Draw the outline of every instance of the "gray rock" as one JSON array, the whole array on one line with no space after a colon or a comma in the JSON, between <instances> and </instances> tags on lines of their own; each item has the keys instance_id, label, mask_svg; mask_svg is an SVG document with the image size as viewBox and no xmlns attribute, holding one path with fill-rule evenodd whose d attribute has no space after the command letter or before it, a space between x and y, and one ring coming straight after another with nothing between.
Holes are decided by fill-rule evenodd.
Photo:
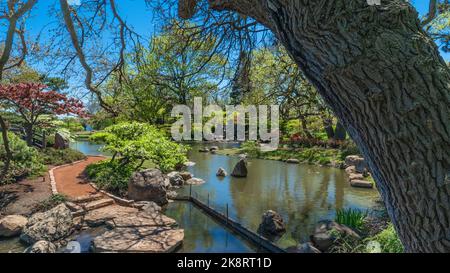
<instances>
[{"instance_id":1,"label":"gray rock","mask_svg":"<svg viewBox=\"0 0 450 273\"><path fill-rule=\"evenodd\" d=\"M74 223L71 211L67 207L65 204L61 204L56 207L46 212L42 213L37 213L30 217L27 224L24 228L20 238L24 242L29 244L33 244L37 242L42 240L51 242L55 242L64 239L72 233L74 227Z\"/></svg>"},{"instance_id":2,"label":"gray rock","mask_svg":"<svg viewBox=\"0 0 450 273\"><path fill-rule=\"evenodd\" d=\"M188 161L190 162L185 162L184 165L186 167L191 167L197 165L195 164L197 163L193 162Z\"/></svg>"},{"instance_id":3,"label":"gray rock","mask_svg":"<svg viewBox=\"0 0 450 273\"><path fill-rule=\"evenodd\" d=\"M314 233L311 237L311 241L317 249L323 252L328 251L331 246L336 242L338 236L345 238L349 238L355 240L359 240L360 236L354 231L350 228L344 225L339 224L333 221L325 220L319 222L316 227Z\"/></svg>"},{"instance_id":4,"label":"gray rock","mask_svg":"<svg viewBox=\"0 0 450 273\"><path fill-rule=\"evenodd\" d=\"M227 175L227 171L226 173L225 169L221 168L219 168L216 174L216 176L221 177L226 177Z\"/></svg>"},{"instance_id":5,"label":"gray rock","mask_svg":"<svg viewBox=\"0 0 450 273\"><path fill-rule=\"evenodd\" d=\"M373 183L369 181L356 179L350 181L350 185L353 187L360 188L369 188L369 189L373 188Z\"/></svg>"},{"instance_id":6,"label":"gray rock","mask_svg":"<svg viewBox=\"0 0 450 273\"><path fill-rule=\"evenodd\" d=\"M247 177L248 173L246 161L245 159L241 159L236 165L233 170L233 171L231 175L234 177Z\"/></svg>"},{"instance_id":7,"label":"gray rock","mask_svg":"<svg viewBox=\"0 0 450 273\"><path fill-rule=\"evenodd\" d=\"M61 134L57 132L55 135L55 139L54 148L57 149L65 149L69 148L69 145L70 141L66 137Z\"/></svg>"},{"instance_id":8,"label":"gray rock","mask_svg":"<svg viewBox=\"0 0 450 273\"><path fill-rule=\"evenodd\" d=\"M205 183L206 182L202 179L198 178L192 178L188 180L187 179L186 184L191 185L200 185Z\"/></svg>"},{"instance_id":9,"label":"gray rock","mask_svg":"<svg viewBox=\"0 0 450 273\"><path fill-rule=\"evenodd\" d=\"M167 191L167 195L168 199L174 200L178 196L177 192L173 191L169 191L168 193Z\"/></svg>"},{"instance_id":10,"label":"gray rock","mask_svg":"<svg viewBox=\"0 0 450 273\"><path fill-rule=\"evenodd\" d=\"M161 206L168 203L167 194L167 184L170 183L158 169L150 169L138 172L135 172L129 181L128 186L128 198L137 201L152 201L156 203Z\"/></svg>"},{"instance_id":11,"label":"gray rock","mask_svg":"<svg viewBox=\"0 0 450 273\"><path fill-rule=\"evenodd\" d=\"M57 248L55 244L52 243L47 241L42 240L37 242L30 247L25 250L26 253L56 253Z\"/></svg>"},{"instance_id":12,"label":"gray rock","mask_svg":"<svg viewBox=\"0 0 450 273\"><path fill-rule=\"evenodd\" d=\"M173 187L179 187L183 186L185 181L184 180L182 176L181 176L179 172L172 172L166 175L169 179L170 183Z\"/></svg>"},{"instance_id":13,"label":"gray rock","mask_svg":"<svg viewBox=\"0 0 450 273\"><path fill-rule=\"evenodd\" d=\"M354 166L357 173L366 173L368 172L368 168L367 164L364 159L364 158L361 157L356 155L348 155L345 160L345 164L348 166Z\"/></svg>"},{"instance_id":14,"label":"gray rock","mask_svg":"<svg viewBox=\"0 0 450 273\"><path fill-rule=\"evenodd\" d=\"M212 146L212 148L211 146L209 150L212 151L210 152L217 151L219 150L219 147L217 146Z\"/></svg>"},{"instance_id":15,"label":"gray rock","mask_svg":"<svg viewBox=\"0 0 450 273\"><path fill-rule=\"evenodd\" d=\"M199 152L203 153L207 153L210 152L210 149L206 147L202 147L204 148L199 149Z\"/></svg>"},{"instance_id":16,"label":"gray rock","mask_svg":"<svg viewBox=\"0 0 450 273\"><path fill-rule=\"evenodd\" d=\"M297 159L292 158L287 160L286 159L286 163L293 164L298 164L301 162Z\"/></svg>"},{"instance_id":17,"label":"gray rock","mask_svg":"<svg viewBox=\"0 0 450 273\"><path fill-rule=\"evenodd\" d=\"M305 253L309 254L316 253L321 253L321 251L319 250L310 243L308 242L309 243L304 243L297 246L290 247L285 250L289 253Z\"/></svg>"},{"instance_id":18,"label":"gray rock","mask_svg":"<svg viewBox=\"0 0 450 273\"><path fill-rule=\"evenodd\" d=\"M19 235L22 231L22 230L26 225L28 221L28 219L27 218L20 215L10 215L0 219L0 237L11 237Z\"/></svg>"},{"instance_id":19,"label":"gray rock","mask_svg":"<svg viewBox=\"0 0 450 273\"><path fill-rule=\"evenodd\" d=\"M262 217L262 221L258 229L258 233L265 235L279 235L283 234L286 230L285 224L280 214L274 211L270 210L264 213Z\"/></svg>"},{"instance_id":20,"label":"gray rock","mask_svg":"<svg viewBox=\"0 0 450 273\"><path fill-rule=\"evenodd\" d=\"M180 174L184 181L188 181L189 179L193 178L193 175L191 173L187 172L181 172Z\"/></svg>"}]
</instances>

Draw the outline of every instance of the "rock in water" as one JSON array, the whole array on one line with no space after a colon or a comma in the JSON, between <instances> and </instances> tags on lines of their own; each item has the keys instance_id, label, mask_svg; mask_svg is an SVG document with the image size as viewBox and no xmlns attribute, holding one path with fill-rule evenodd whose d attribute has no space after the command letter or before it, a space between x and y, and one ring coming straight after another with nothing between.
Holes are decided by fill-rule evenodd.
<instances>
[{"instance_id":1,"label":"rock in water","mask_svg":"<svg viewBox=\"0 0 450 273\"><path fill-rule=\"evenodd\" d=\"M191 173L187 172L181 172L180 174L182 177L184 181L188 181L189 179L193 178L193 175Z\"/></svg>"},{"instance_id":2,"label":"rock in water","mask_svg":"<svg viewBox=\"0 0 450 273\"><path fill-rule=\"evenodd\" d=\"M57 149L65 149L69 148L69 141L66 137L59 133L56 133L55 135L55 139L54 148Z\"/></svg>"},{"instance_id":3,"label":"rock in water","mask_svg":"<svg viewBox=\"0 0 450 273\"><path fill-rule=\"evenodd\" d=\"M205 147L200 149L199 148L199 152L203 153L207 153L210 152L209 148Z\"/></svg>"},{"instance_id":4,"label":"rock in water","mask_svg":"<svg viewBox=\"0 0 450 273\"><path fill-rule=\"evenodd\" d=\"M226 177L227 175L227 171L226 173L225 169L221 168L219 168L216 174L216 176L221 177Z\"/></svg>"},{"instance_id":5,"label":"rock in water","mask_svg":"<svg viewBox=\"0 0 450 273\"><path fill-rule=\"evenodd\" d=\"M326 220L324 221L320 221L317 225L314 233L311 237L311 240L315 247L321 251L324 252L328 251L330 247L334 244L337 238L335 234L340 234L340 236L354 240L359 240L360 236L354 231L350 228L344 225L339 224L333 221Z\"/></svg>"},{"instance_id":6,"label":"rock in water","mask_svg":"<svg viewBox=\"0 0 450 273\"><path fill-rule=\"evenodd\" d=\"M53 243L46 241L42 240L37 242L30 247L25 250L25 253L56 253L57 248Z\"/></svg>"},{"instance_id":7,"label":"rock in water","mask_svg":"<svg viewBox=\"0 0 450 273\"><path fill-rule=\"evenodd\" d=\"M210 152L217 151L219 150L219 147L217 146L212 146L212 148L211 146L209 150L212 151Z\"/></svg>"},{"instance_id":8,"label":"rock in water","mask_svg":"<svg viewBox=\"0 0 450 273\"><path fill-rule=\"evenodd\" d=\"M241 159L236 165L233 170L233 171L231 175L235 177L247 177L248 173L246 161L245 159Z\"/></svg>"},{"instance_id":9,"label":"rock in water","mask_svg":"<svg viewBox=\"0 0 450 273\"><path fill-rule=\"evenodd\" d=\"M273 235L277 236L283 234L286 230L285 224L281 215L274 211L270 210L266 212L265 212L262 217L262 222L259 226L258 231L259 234L266 235Z\"/></svg>"},{"instance_id":10,"label":"rock in water","mask_svg":"<svg viewBox=\"0 0 450 273\"><path fill-rule=\"evenodd\" d=\"M25 217L18 215L10 215L5 217L0 220L0 237L12 237L18 235L22 232L22 230L26 225L28 221Z\"/></svg>"},{"instance_id":11,"label":"rock in water","mask_svg":"<svg viewBox=\"0 0 450 273\"><path fill-rule=\"evenodd\" d=\"M187 179L186 184L191 185L200 185L205 183L206 182L202 179L198 178L192 178L188 180Z\"/></svg>"},{"instance_id":12,"label":"rock in water","mask_svg":"<svg viewBox=\"0 0 450 273\"><path fill-rule=\"evenodd\" d=\"M350 185L353 187L360 188L369 188L369 189L373 188L373 183L370 181L363 180L357 179L355 179L350 181Z\"/></svg>"},{"instance_id":13,"label":"rock in water","mask_svg":"<svg viewBox=\"0 0 450 273\"><path fill-rule=\"evenodd\" d=\"M286 163L293 164L298 164L301 162L297 159L291 158L292 159L288 159L286 162Z\"/></svg>"},{"instance_id":14,"label":"rock in water","mask_svg":"<svg viewBox=\"0 0 450 273\"><path fill-rule=\"evenodd\" d=\"M348 166L354 166L357 173L367 173L368 169L367 163L365 162L364 158L361 157L356 155L350 155L345 158L345 165Z\"/></svg>"},{"instance_id":15,"label":"rock in water","mask_svg":"<svg viewBox=\"0 0 450 273\"><path fill-rule=\"evenodd\" d=\"M139 172L135 172L129 181L128 186L128 197L133 200L138 201L152 201L156 203L161 206L168 204L167 193L167 188L166 186L168 182L159 169L149 169Z\"/></svg>"},{"instance_id":16,"label":"rock in water","mask_svg":"<svg viewBox=\"0 0 450 273\"><path fill-rule=\"evenodd\" d=\"M181 176L179 172L172 172L166 175L169 179L170 183L173 187L179 187L183 186L185 181L184 180L182 176Z\"/></svg>"},{"instance_id":17,"label":"rock in water","mask_svg":"<svg viewBox=\"0 0 450 273\"><path fill-rule=\"evenodd\" d=\"M70 235L73 230L74 224L73 218L70 210L66 206L65 204L61 204L56 207L46 212L42 213L36 213L29 219L27 224L24 228L22 233L20 237L21 240L29 244L33 244L39 241L43 240L51 242L55 242L64 238Z\"/></svg>"}]
</instances>

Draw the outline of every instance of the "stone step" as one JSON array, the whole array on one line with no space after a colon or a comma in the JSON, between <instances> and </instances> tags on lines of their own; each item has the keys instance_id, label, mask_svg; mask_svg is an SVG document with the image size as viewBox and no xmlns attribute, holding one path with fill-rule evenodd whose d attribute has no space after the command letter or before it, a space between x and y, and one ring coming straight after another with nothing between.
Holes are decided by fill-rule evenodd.
<instances>
[{"instance_id":1,"label":"stone step","mask_svg":"<svg viewBox=\"0 0 450 273\"><path fill-rule=\"evenodd\" d=\"M82 207L79 205L75 203L68 201L69 202L65 202L66 206L73 212L79 211L82 210Z\"/></svg>"},{"instance_id":2,"label":"stone step","mask_svg":"<svg viewBox=\"0 0 450 273\"><path fill-rule=\"evenodd\" d=\"M351 179L350 184L352 187L361 188L373 188L373 183L369 181L363 180L352 180Z\"/></svg>"},{"instance_id":3,"label":"stone step","mask_svg":"<svg viewBox=\"0 0 450 273\"><path fill-rule=\"evenodd\" d=\"M86 195L74 198L71 198L68 200L74 203L80 204L81 203L86 203L102 199L103 197L104 199L104 195L100 193L96 193L98 194L94 194Z\"/></svg>"},{"instance_id":4,"label":"stone step","mask_svg":"<svg viewBox=\"0 0 450 273\"><path fill-rule=\"evenodd\" d=\"M83 205L83 207L85 211L89 211L97 209L108 206L114 204L114 201L115 200L107 198L109 199L102 199L93 201L89 203Z\"/></svg>"}]
</instances>

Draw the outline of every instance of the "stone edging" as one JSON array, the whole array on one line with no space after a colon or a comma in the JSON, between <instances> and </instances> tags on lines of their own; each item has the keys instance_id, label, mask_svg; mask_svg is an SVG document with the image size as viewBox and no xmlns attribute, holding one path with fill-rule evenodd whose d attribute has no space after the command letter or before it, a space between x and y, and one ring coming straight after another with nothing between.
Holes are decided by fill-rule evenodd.
<instances>
[{"instance_id":1,"label":"stone edging","mask_svg":"<svg viewBox=\"0 0 450 273\"><path fill-rule=\"evenodd\" d=\"M66 164L58 166L55 167L49 170L49 175L52 193L54 195L58 194L57 186L56 185L56 181L54 175L54 171L57 169L65 167L72 166L76 164L84 162L88 160L88 158L97 157L105 158L101 156L89 156L85 159L81 160Z\"/></svg>"}]
</instances>

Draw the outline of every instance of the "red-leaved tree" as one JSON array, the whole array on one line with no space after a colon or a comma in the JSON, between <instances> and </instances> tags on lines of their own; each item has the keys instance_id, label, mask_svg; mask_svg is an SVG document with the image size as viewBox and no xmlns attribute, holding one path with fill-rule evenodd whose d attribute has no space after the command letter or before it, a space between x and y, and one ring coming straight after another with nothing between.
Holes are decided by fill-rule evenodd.
<instances>
[{"instance_id":1,"label":"red-leaved tree","mask_svg":"<svg viewBox=\"0 0 450 273\"><path fill-rule=\"evenodd\" d=\"M46 114L62 115L69 114L74 114L82 117L86 115L84 108L83 103L77 99L68 97L55 91L49 90L47 86L39 83L21 83L17 84L0 85L0 102L8 109L12 110L18 114L23 118L26 135L26 140L28 145L32 145L33 139L33 134L35 126L39 125L39 117Z\"/></svg>"}]
</instances>

